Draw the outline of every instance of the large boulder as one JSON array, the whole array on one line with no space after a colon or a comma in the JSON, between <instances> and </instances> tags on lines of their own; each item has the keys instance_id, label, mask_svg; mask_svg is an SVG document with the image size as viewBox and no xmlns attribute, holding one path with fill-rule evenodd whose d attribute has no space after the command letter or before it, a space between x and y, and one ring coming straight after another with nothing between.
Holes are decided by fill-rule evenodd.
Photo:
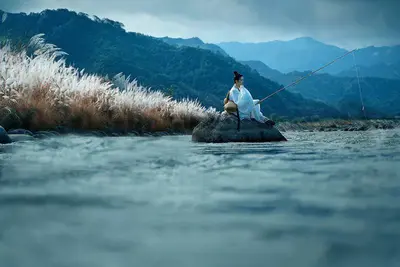
<instances>
[{"instance_id":1,"label":"large boulder","mask_svg":"<svg viewBox=\"0 0 400 267\"><path fill-rule=\"evenodd\" d=\"M221 115L206 118L197 125L193 131L192 136L192 141L199 142L213 143L236 142L267 142L288 141L275 127L265 124L250 120L240 120L240 127L238 130L238 121L236 117L223 112Z\"/></svg>"}]
</instances>

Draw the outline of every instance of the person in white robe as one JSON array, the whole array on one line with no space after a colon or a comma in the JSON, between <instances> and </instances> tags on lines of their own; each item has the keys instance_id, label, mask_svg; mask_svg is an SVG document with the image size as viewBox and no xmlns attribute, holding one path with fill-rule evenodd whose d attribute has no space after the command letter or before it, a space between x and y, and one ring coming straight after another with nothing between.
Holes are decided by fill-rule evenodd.
<instances>
[{"instance_id":1,"label":"person in white robe","mask_svg":"<svg viewBox=\"0 0 400 267\"><path fill-rule=\"evenodd\" d=\"M243 85L244 79L242 75L235 71L234 74L234 84L229 93L229 100L233 101L237 106L239 112L239 116L241 120L246 119L250 119L255 120L261 123L265 123L274 125L275 123L271 120L265 117L261 111L260 104L256 104L259 100L253 98L251 94Z\"/></svg>"}]
</instances>

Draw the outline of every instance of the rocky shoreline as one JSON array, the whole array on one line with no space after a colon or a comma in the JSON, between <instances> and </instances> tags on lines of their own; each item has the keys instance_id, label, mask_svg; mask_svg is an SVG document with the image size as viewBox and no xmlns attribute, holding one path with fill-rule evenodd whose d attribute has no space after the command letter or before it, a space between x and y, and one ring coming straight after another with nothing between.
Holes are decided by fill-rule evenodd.
<instances>
[{"instance_id":1,"label":"rocky shoreline","mask_svg":"<svg viewBox=\"0 0 400 267\"><path fill-rule=\"evenodd\" d=\"M89 131L69 129L63 127L59 127L55 130L43 131L31 131L24 129L13 129L7 130L0 125L0 144L6 144L21 141L27 141L70 134L85 136L110 137L126 136L147 137L155 137L179 135L191 135L193 132L186 131L166 130L168 131L156 132L121 131L115 130L97 130ZM400 120L356 120L352 121L340 120L330 120L315 122L278 122L275 127L278 131L285 132L292 131L297 132L301 131L310 132L352 131L365 131L383 129L383 130L400 128Z\"/></svg>"},{"instance_id":2,"label":"rocky shoreline","mask_svg":"<svg viewBox=\"0 0 400 267\"><path fill-rule=\"evenodd\" d=\"M111 131L91 131L73 130L53 131L55 130L47 131L36 131L36 132L23 129L15 129L7 131L0 125L0 144L7 144L20 141L29 141L37 139L41 139L49 137L53 137L71 134L72 135L88 136L103 137L120 137L124 136L141 137L159 137L163 136L184 135L191 134L186 132L167 131L159 132L146 132L140 133L136 131L125 132Z\"/></svg>"},{"instance_id":3,"label":"rocky shoreline","mask_svg":"<svg viewBox=\"0 0 400 267\"><path fill-rule=\"evenodd\" d=\"M400 119L372 119L370 120L329 120L314 122L281 122L277 123L276 128L282 132L291 131L307 131L318 132L341 131L365 131L382 129L384 130L391 129L400 128Z\"/></svg>"}]
</instances>

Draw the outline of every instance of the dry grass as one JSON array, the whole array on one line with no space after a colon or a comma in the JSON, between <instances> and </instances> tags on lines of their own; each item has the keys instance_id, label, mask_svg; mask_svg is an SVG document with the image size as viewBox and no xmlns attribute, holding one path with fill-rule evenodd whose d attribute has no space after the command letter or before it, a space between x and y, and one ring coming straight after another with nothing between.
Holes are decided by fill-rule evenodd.
<instances>
[{"instance_id":1,"label":"dry grass","mask_svg":"<svg viewBox=\"0 0 400 267\"><path fill-rule=\"evenodd\" d=\"M49 130L61 126L84 130L100 130L111 129L124 132L135 131L145 131L150 132L171 130L180 131L190 131L200 120L209 115L214 116L216 113L215 109L207 109L201 106L199 102L186 99L178 102L166 96L161 91L153 91L138 85L137 81L120 75L115 76L110 83L100 76L84 74L84 72L66 65L65 60L59 56L66 55L54 46L44 42L41 34L32 38L27 49L34 49L33 55L28 55L27 51L17 52L13 51L9 45L0 48L0 108L9 108L14 109L23 122L23 126L30 130Z\"/></svg>"}]
</instances>

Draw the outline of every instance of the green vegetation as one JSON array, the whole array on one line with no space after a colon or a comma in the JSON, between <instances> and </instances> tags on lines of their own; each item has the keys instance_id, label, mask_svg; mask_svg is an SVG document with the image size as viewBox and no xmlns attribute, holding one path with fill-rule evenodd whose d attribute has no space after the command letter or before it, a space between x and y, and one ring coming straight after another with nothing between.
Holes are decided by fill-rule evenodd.
<instances>
[{"instance_id":1,"label":"green vegetation","mask_svg":"<svg viewBox=\"0 0 400 267\"><path fill-rule=\"evenodd\" d=\"M40 13L22 14L9 14L7 19L0 27L0 34L14 40L22 39L27 40L36 34L43 33L47 42L55 44L68 54L67 63L91 73L111 77L121 72L138 80L141 85L166 92L168 88L173 88L173 97L178 100L186 98L197 99L207 107L212 106L221 111L223 106L223 98L232 85L233 70L237 70L246 77L246 86L252 93L254 97L260 99L273 92L279 88L279 84L263 77L251 68L236 61L232 58L216 54L208 50L190 47L169 45L160 39L136 33L127 33L123 28L122 24L108 19L90 18L85 14L72 12L64 9L58 10L47 10ZM341 115L337 110L323 103L305 99L301 95L283 91L262 104L262 111L267 115L273 113L291 118L305 116L337 117Z\"/></svg>"},{"instance_id":2,"label":"green vegetation","mask_svg":"<svg viewBox=\"0 0 400 267\"><path fill-rule=\"evenodd\" d=\"M209 50L217 54L228 56L228 55L223 49L218 46L214 44L205 43L197 37L186 39L181 38L177 38L163 37L164 38L159 38L168 44L180 47L181 46L186 46L199 48Z\"/></svg>"}]
</instances>

